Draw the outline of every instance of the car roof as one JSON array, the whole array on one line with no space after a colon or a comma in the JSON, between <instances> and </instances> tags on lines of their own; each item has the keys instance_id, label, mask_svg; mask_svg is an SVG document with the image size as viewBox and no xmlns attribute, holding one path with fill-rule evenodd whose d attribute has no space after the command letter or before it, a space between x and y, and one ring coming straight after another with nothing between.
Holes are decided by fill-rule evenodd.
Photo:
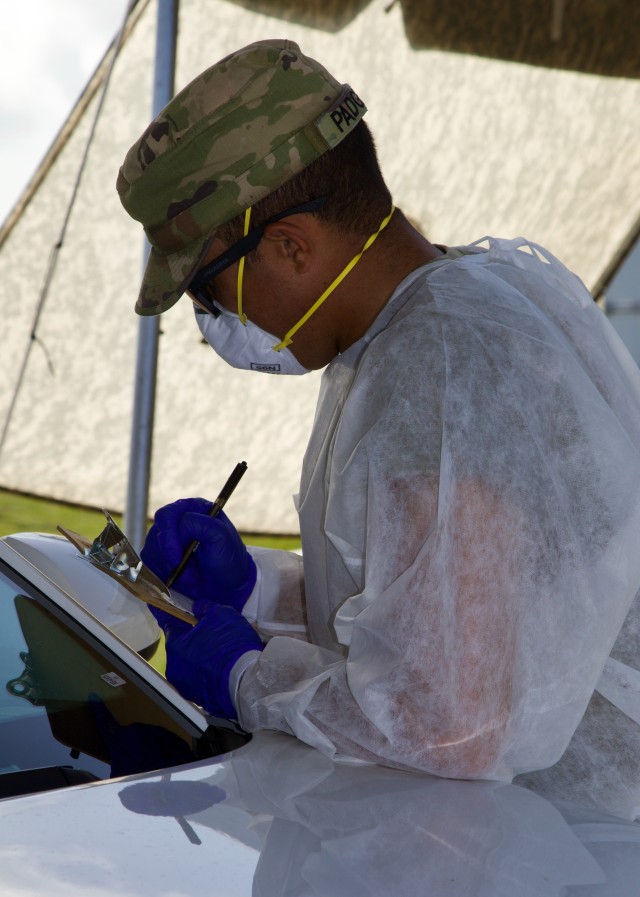
<instances>
[{"instance_id":1,"label":"car roof","mask_svg":"<svg viewBox=\"0 0 640 897\"><path fill-rule=\"evenodd\" d=\"M48 591L48 586L55 586L57 591L81 606L127 643L135 651L141 651L157 638L159 633L158 625L143 602L137 599L115 579L105 574L79 553L77 548L62 536L38 533L21 533L0 538L0 557L32 581L36 575L39 583L33 583ZM69 601L63 601L65 609L69 610Z\"/></svg>"}]
</instances>

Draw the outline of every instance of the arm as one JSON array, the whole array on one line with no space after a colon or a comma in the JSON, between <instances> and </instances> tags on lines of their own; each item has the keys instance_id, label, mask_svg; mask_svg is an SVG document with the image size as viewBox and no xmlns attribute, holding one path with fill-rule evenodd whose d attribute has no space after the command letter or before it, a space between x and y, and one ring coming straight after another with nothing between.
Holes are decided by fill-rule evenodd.
<instances>
[{"instance_id":1,"label":"arm","mask_svg":"<svg viewBox=\"0 0 640 897\"><path fill-rule=\"evenodd\" d=\"M284 638L273 639L242 679L238 694L239 719L246 729L271 728L287 731L329 753L344 753L365 759L418 768L444 776L472 778L496 773L508 737L512 698L512 675L516 614L513 598L519 528L517 516L492 491L476 482L459 482L455 495L439 495L439 480L418 483L414 480L398 480L370 507L365 588L368 604L355 618L347 655ZM376 522L393 520L391 527Z\"/></svg>"},{"instance_id":2,"label":"arm","mask_svg":"<svg viewBox=\"0 0 640 897\"><path fill-rule=\"evenodd\" d=\"M258 573L255 587L242 612L245 617L255 624L262 637L267 639L277 635L288 635L300 638L307 638L306 614L302 556L293 552L250 546L249 550L256 564Z\"/></svg>"}]
</instances>

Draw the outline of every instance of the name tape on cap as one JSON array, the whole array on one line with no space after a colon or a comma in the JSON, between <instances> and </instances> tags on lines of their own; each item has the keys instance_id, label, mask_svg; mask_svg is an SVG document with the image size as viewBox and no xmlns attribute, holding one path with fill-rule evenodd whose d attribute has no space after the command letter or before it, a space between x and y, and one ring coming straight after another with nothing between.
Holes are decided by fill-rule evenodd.
<instances>
[{"instance_id":1,"label":"name tape on cap","mask_svg":"<svg viewBox=\"0 0 640 897\"><path fill-rule=\"evenodd\" d=\"M356 126L363 117L368 108L349 85L344 85L344 90L334 104L315 121L316 127L328 145L333 148Z\"/></svg>"}]
</instances>

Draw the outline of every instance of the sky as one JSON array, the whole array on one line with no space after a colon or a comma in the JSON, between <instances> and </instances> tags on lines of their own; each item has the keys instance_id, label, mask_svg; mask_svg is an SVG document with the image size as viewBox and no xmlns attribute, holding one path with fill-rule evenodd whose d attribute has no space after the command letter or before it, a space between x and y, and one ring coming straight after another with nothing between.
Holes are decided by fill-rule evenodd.
<instances>
[{"instance_id":1,"label":"sky","mask_svg":"<svg viewBox=\"0 0 640 897\"><path fill-rule=\"evenodd\" d=\"M5 220L45 154L122 23L129 0L0 0L3 24L0 38L0 223Z\"/></svg>"}]
</instances>

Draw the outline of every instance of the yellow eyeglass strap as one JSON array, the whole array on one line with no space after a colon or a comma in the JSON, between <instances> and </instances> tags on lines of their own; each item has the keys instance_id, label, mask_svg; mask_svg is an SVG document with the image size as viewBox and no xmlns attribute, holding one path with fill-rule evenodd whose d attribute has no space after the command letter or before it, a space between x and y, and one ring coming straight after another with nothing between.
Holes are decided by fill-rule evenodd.
<instances>
[{"instance_id":1,"label":"yellow eyeglass strap","mask_svg":"<svg viewBox=\"0 0 640 897\"><path fill-rule=\"evenodd\" d=\"M238 316L241 322L246 326L247 316L243 313L242 306L242 290L245 256L242 256L239 261L237 281L238 312ZM251 214L251 207L248 207L245 211L243 237L246 237L249 231L249 225Z\"/></svg>"},{"instance_id":2,"label":"yellow eyeglass strap","mask_svg":"<svg viewBox=\"0 0 640 897\"><path fill-rule=\"evenodd\" d=\"M282 341L276 345L272 347L275 351L279 351L292 343L292 337L309 319L351 271L374 242L390 221L396 207L392 205L391 210L388 215L384 218L376 232L368 238L362 249L348 264L304 315L285 335Z\"/></svg>"}]
</instances>

